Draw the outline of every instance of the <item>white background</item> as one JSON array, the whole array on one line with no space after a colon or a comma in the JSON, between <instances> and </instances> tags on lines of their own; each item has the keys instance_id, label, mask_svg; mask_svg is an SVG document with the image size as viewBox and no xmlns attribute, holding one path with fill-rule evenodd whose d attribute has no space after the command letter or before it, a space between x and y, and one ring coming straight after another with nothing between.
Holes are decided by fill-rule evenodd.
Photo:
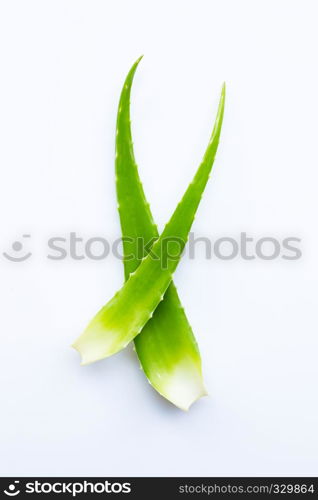
<instances>
[{"instance_id":1,"label":"white background","mask_svg":"<svg viewBox=\"0 0 318 500\"><path fill-rule=\"evenodd\" d=\"M210 475L316 475L318 470L317 313L317 229L318 135L317 2L308 0L110 1L107 0L1 1L0 14L0 157L1 171L0 194L0 284L1 318L0 377L1 388L0 475ZM147 383L130 347L113 358L81 368L78 354L69 347L98 308L120 287L123 278L122 263L111 256L104 261L48 261L46 239L75 231L84 238L100 235L113 239L120 235L114 188L114 137L117 102L124 77L136 57L145 55L136 75L132 97L132 114L135 149L145 190L160 229L166 222L199 163L209 137L222 81L227 81L226 113L220 148L213 173L193 228L197 235L238 237L243 230L255 238L297 236L301 238L302 259L294 261L231 260L205 260L202 252L193 262L185 258L175 275L178 289L201 349L206 383L210 396L199 401L185 414L159 397ZM34 253L25 263L11 263L1 254L26 233L32 234L24 248Z\"/></svg>"}]
</instances>

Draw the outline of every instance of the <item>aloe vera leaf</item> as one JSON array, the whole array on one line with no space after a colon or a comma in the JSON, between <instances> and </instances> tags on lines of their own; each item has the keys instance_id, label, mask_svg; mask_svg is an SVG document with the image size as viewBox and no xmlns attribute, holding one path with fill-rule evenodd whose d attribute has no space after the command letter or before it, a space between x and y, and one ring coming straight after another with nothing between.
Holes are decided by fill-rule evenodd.
<instances>
[{"instance_id":1,"label":"aloe vera leaf","mask_svg":"<svg viewBox=\"0 0 318 500\"><path fill-rule=\"evenodd\" d=\"M165 294L164 299L156 309L151 320L147 322L142 331L134 340L135 344L135 349L143 369L151 385L164 397L183 410L187 410L194 401L206 394L203 382L200 353L190 325L182 307L175 285L171 282ZM116 135L116 183L119 212L123 238L124 256L135 256L131 260L124 259L125 279L139 266L138 249L137 237L144 242L143 251L148 243L159 237L158 231L155 224L140 181L134 154L131 134L130 113L130 97L132 81L141 57L133 66L128 74L123 87L119 102Z\"/></svg>"},{"instance_id":2,"label":"aloe vera leaf","mask_svg":"<svg viewBox=\"0 0 318 500\"><path fill-rule=\"evenodd\" d=\"M78 350L82 358L82 364L88 364L114 354L123 348L140 333L147 322L151 319L156 308L163 299L165 293L170 283L174 272L180 260L192 224L205 187L210 175L218 145L223 119L225 95L225 85L223 85L219 106L213 131L203 159L193 179L161 235L152 247L151 252L143 258L139 266L129 277L122 287L106 305L96 314L80 337L74 342L73 347Z\"/></svg>"}]
</instances>

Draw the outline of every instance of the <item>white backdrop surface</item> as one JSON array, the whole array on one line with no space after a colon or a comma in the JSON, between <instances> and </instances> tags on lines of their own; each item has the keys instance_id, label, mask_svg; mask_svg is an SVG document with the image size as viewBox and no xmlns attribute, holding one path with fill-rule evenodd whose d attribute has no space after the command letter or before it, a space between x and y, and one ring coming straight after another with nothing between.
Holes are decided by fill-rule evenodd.
<instances>
[{"instance_id":1,"label":"white backdrop surface","mask_svg":"<svg viewBox=\"0 0 318 500\"><path fill-rule=\"evenodd\" d=\"M0 475L120 475L143 476L316 475L318 463L317 320L317 208L318 156L317 149L318 83L317 58L317 2L284 0L101 1L65 0L0 1L0 171L0 284L1 320L0 379L1 388ZM73 231L85 239L98 235L114 240L120 236L114 185L114 138L117 101L123 80L133 61L141 54L145 54L136 75L132 97L133 136L140 174L156 220L162 229L195 171L208 140L222 82L227 82L226 116L214 171L193 227L196 235L217 238L227 236L238 238L242 231L255 238L296 236L301 239L302 258L298 260L205 259L202 251L195 260L183 259L174 278L200 346L209 396L198 402L185 414L156 395L142 374L131 347L112 358L87 367L80 367L78 354L69 347L98 308L120 287L123 278L122 263L113 257L98 262L90 259L53 261L46 258L48 237L67 236ZM22 263L10 262L1 252L13 253L12 242L21 240L32 256Z\"/></svg>"}]
</instances>

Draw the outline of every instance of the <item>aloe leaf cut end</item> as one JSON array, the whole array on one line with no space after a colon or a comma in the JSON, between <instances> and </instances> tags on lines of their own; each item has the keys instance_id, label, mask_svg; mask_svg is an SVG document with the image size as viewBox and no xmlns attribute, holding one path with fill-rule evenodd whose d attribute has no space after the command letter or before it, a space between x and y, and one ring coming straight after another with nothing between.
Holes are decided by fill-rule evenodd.
<instances>
[{"instance_id":1,"label":"aloe leaf cut end","mask_svg":"<svg viewBox=\"0 0 318 500\"><path fill-rule=\"evenodd\" d=\"M196 361L185 358L175 363L173 370L163 370L151 373L150 378L147 377L150 384L156 389L158 393L182 410L187 411L193 403L202 397L208 394L204 385L204 384L201 370Z\"/></svg>"}]
</instances>

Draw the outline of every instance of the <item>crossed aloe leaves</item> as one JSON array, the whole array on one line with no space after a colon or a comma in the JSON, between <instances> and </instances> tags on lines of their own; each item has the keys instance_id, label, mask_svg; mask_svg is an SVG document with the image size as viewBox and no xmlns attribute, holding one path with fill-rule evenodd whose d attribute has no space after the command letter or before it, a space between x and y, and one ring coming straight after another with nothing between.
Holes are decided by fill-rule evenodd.
<instances>
[{"instance_id":1,"label":"crossed aloe leaves","mask_svg":"<svg viewBox=\"0 0 318 500\"><path fill-rule=\"evenodd\" d=\"M125 283L109 302L99 311L73 346L81 354L83 366L117 353L133 340L141 366L151 385L164 397L181 409L187 410L194 401L206 394L202 376L201 360L198 346L172 280L173 274L179 262L201 198L209 177L213 164L219 141L224 111L225 95L225 86L223 85L215 123L210 140L202 161L191 183L160 236L154 221L141 184L134 155L130 121L130 96L133 78L141 57L134 64L128 74L121 93L118 110L116 136L116 183L119 212L123 239ZM146 242L154 242L150 252L144 246L142 258L139 254L137 241L141 238ZM167 245L162 244L169 239L169 252Z\"/></svg>"}]
</instances>

